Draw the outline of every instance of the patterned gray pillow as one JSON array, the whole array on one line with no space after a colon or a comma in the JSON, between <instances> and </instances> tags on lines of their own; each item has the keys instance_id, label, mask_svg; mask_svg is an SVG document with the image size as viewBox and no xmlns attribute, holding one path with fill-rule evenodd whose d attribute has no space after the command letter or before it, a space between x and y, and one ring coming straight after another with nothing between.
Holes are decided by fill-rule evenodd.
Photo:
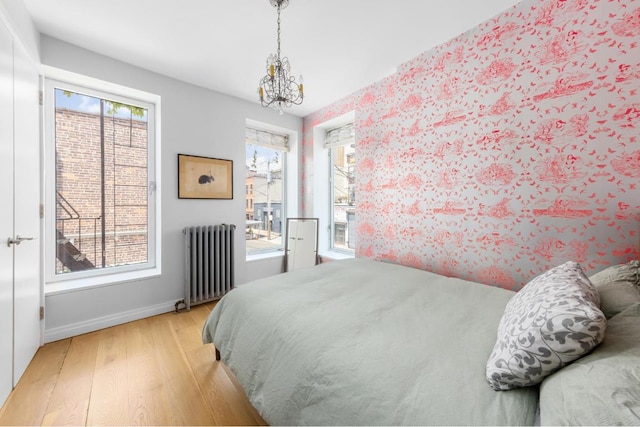
<instances>
[{"instance_id":1,"label":"patterned gray pillow","mask_svg":"<svg viewBox=\"0 0 640 427\"><path fill-rule=\"evenodd\" d=\"M498 328L497 341L487 364L486 373L487 381L494 390L507 390L520 387L538 384L547 376L592 350L603 340L607 320L599 308L599 295L577 262L568 262L536 277L521 289L508 303Z\"/></svg>"}]
</instances>

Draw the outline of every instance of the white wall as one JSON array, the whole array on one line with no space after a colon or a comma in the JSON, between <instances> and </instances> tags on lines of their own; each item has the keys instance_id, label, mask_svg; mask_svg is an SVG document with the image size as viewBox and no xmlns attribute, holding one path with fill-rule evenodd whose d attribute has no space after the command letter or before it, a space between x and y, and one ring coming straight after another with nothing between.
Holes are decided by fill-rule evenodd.
<instances>
[{"instance_id":1,"label":"white wall","mask_svg":"<svg viewBox=\"0 0 640 427\"><path fill-rule=\"evenodd\" d=\"M278 115L275 110L189 84L112 59L44 35L40 40L42 64L54 67L153 93L161 96L162 126L161 198L162 236L162 276L155 278L46 296L45 288L46 317L45 341L51 341L132 320L172 310L176 301L183 299L183 241L182 229L186 226L202 224L233 223L241 226L245 217L245 145L244 140L245 120L249 119L293 130L302 136L302 119L288 114ZM234 160L234 200L186 200L177 198L177 153L229 159ZM248 280L279 271L283 258L278 257L256 263L246 263L244 233L239 232L235 239L236 283L241 284Z\"/></svg>"},{"instance_id":2,"label":"white wall","mask_svg":"<svg viewBox=\"0 0 640 427\"><path fill-rule=\"evenodd\" d=\"M35 62L39 61L40 41L39 34L22 0L0 0L0 19L3 19L11 32L15 40L16 38Z\"/></svg>"}]
</instances>

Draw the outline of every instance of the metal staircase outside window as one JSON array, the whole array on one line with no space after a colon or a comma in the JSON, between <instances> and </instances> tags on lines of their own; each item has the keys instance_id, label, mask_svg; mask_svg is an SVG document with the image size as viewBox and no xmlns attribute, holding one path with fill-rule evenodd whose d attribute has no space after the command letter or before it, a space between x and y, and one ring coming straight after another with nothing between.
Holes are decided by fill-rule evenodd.
<instances>
[{"instance_id":1,"label":"metal staircase outside window","mask_svg":"<svg viewBox=\"0 0 640 427\"><path fill-rule=\"evenodd\" d=\"M57 272L63 272L65 268L69 271L78 271L96 268L95 266L82 251L83 219L75 208L65 199L63 195L57 192L56 197L58 212L56 231L56 257L60 264ZM85 223L89 220L89 226L93 228L93 243L94 253L93 260L97 259L97 221L101 218L84 218ZM77 247L70 238L64 234L68 232L77 235ZM59 215L62 211L66 216L62 217Z\"/></svg>"}]
</instances>

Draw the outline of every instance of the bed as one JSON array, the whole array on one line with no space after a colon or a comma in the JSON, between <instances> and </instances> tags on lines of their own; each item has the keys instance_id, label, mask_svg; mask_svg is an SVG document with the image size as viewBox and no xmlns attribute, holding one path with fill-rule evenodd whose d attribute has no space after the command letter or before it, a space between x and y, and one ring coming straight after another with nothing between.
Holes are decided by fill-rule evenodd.
<instances>
[{"instance_id":1,"label":"bed","mask_svg":"<svg viewBox=\"0 0 640 427\"><path fill-rule=\"evenodd\" d=\"M502 340L500 334L513 335L513 328L506 319L510 309L520 318L524 302L515 303L516 292L365 258L332 262L259 280L236 288L219 301L204 325L202 342L214 344L220 359L233 371L252 404L270 425L532 425L537 421L536 412L540 406L543 423L563 424L563 417L573 417L564 405L554 409L558 399L539 399L541 381L566 370L576 350L559 352L570 359L540 376L537 362L543 367L551 362L537 359L525 366L531 384L523 384L511 365L500 353L515 345ZM615 396L626 393L629 402L621 404L631 413L622 422L639 421L640 407L633 402L640 385L632 379L640 377L640 350L632 345L626 363L631 371L624 374L632 381L628 387L615 384ZM588 337L580 330L579 358L592 352L604 340L606 320L598 302L588 304L596 319L583 325L588 330L600 329ZM548 386L550 396L567 394L564 381ZM640 342L640 326L635 336L625 325L626 341ZM493 389L495 379L508 381L501 392ZM619 413L603 417L597 424L619 420ZM500 367L507 368L509 374L490 372ZM538 285L538 291L548 295L548 289ZM550 409L546 418L543 403Z\"/></svg>"}]
</instances>

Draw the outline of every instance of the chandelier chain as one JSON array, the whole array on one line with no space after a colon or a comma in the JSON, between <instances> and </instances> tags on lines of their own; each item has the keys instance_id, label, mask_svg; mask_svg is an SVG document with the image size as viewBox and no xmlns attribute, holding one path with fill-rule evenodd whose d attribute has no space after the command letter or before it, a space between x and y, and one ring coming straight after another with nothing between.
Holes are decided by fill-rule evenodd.
<instances>
[{"instance_id":1,"label":"chandelier chain","mask_svg":"<svg viewBox=\"0 0 640 427\"><path fill-rule=\"evenodd\" d=\"M277 13L277 59L280 60L281 54L281 47L280 49L281 41L281 21L280 16L281 8L281 4L282 3L278 2Z\"/></svg>"}]
</instances>

